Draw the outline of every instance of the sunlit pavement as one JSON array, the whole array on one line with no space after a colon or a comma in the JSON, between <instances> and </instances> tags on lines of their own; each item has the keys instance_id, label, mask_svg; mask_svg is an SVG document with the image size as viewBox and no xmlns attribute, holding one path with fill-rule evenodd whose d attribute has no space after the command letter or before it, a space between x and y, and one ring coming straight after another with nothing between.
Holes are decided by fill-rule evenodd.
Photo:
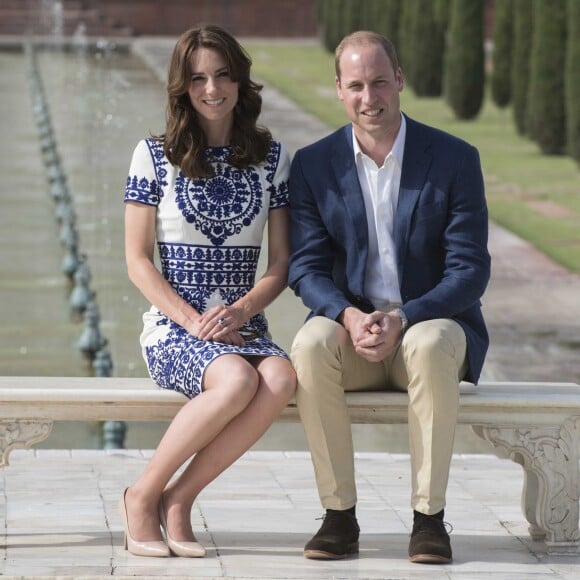
<instances>
[{"instance_id":1,"label":"sunlit pavement","mask_svg":"<svg viewBox=\"0 0 580 580\"><path fill-rule=\"evenodd\" d=\"M116 508L121 492L144 467L151 451L14 451L10 466L0 472L4 494L0 507L0 520L5 522L0 574L4 577L101 577L114 576L252 579L359 579L416 578L477 579L489 576L503 580L538 578L579 578L580 557L546 557L541 546L530 541L526 524L519 507L522 479L520 466L488 455L456 455L453 460L445 519L452 524L453 564L435 567L409 563L406 556L411 524L409 466L408 455L378 454L357 454L358 516L361 527L360 555L341 561L310 561L302 557L302 547L319 526L321 514L310 459L307 453L250 452L204 491L195 504L192 519L197 538L207 547L207 556L201 559L136 557L123 550L122 522Z\"/></svg>"}]
</instances>

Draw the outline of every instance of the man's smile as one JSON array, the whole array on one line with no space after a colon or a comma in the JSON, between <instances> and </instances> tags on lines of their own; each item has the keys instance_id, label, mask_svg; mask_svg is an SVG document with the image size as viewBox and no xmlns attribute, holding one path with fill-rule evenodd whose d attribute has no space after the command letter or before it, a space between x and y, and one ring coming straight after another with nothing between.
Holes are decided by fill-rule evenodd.
<instances>
[{"instance_id":1,"label":"man's smile","mask_svg":"<svg viewBox=\"0 0 580 580\"><path fill-rule=\"evenodd\" d=\"M380 115L384 109L380 108L376 108L374 109L370 109L365 111L361 111L361 114L370 117L376 117Z\"/></svg>"}]
</instances>

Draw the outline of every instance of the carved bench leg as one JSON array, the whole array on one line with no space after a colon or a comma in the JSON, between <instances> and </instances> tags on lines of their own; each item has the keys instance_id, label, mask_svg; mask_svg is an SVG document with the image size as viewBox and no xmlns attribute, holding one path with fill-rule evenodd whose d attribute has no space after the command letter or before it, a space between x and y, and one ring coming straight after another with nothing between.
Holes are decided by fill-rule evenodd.
<instances>
[{"instance_id":1,"label":"carved bench leg","mask_svg":"<svg viewBox=\"0 0 580 580\"><path fill-rule=\"evenodd\" d=\"M546 532L542 529L537 520L537 507L540 501L540 496L541 484L535 471L526 468L526 463L521 455L516 453L512 458L514 462L520 464L524 470L524 478L522 496L522 510L527 520L530 524L528 530L533 541L546 541Z\"/></svg>"},{"instance_id":2,"label":"carved bench leg","mask_svg":"<svg viewBox=\"0 0 580 580\"><path fill-rule=\"evenodd\" d=\"M53 422L45 419L27 419L25 420L13 419L0 420L0 467L6 467L9 463L9 455L14 448L29 448L34 444L46 439L52 430Z\"/></svg>"},{"instance_id":3,"label":"carved bench leg","mask_svg":"<svg viewBox=\"0 0 580 580\"><path fill-rule=\"evenodd\" d=\"M580 417L569 417L561 426L521 428L500 426L491 427L478 425L472 426L475 433L492 444L500 457L507 453L508 457L524 468L524 484L522 498L522 510L530 525L529 529L531 537L535 540L545 540L549 554L564 554L579 553L580 540L579 523L579 454L578 450Z\"/></svg>"}]
</instances>

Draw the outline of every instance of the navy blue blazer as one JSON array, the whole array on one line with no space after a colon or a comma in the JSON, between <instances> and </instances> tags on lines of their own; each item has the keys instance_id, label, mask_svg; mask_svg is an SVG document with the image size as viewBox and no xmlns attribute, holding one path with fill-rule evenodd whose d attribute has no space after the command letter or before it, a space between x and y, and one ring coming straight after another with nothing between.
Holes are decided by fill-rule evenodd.
<instances>
[{"instance_id":1,"label":"navy blue blazer","mask_svg":"<svg viewBox=\"0 0 580 580\"><path fill-rule=\"evenodd\" d=\"M490 277L490 257L487 249L488 216L479 154L473 146L453 136L406 117L406 138L398 203L394 230L400 291L403 302L403 309L411 324L430 319L449 318L456 320L466 332L469 367L466 380L477 384L490 342L482 314L480 301ZM319 315L334 319L347 307L352 305L366 312L374 311L374 307L365 296L365 271L368 253L368 232L365 208L356 168L352 140L352 128L349 124L317 142L297 151L292 162L290 177L291 254L288 284L311 311L310 316Z\"/></svg>"}]
</instances>

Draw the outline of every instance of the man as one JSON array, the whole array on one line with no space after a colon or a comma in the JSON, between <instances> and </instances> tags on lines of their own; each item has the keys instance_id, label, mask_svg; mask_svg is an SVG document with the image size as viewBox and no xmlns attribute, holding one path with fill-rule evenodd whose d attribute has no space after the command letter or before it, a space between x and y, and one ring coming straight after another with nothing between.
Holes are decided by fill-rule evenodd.
<instances>
[{"instance_id":1,"label":"man","mask_svg":"<svg viewBox=\"0 0 580 580\"><path fill-rule=\"evenodd\" d=\"M288 282L312 313L295 338L291 354L299 379L297 403L311 451L320 499L327 513L321 528L305 546L306 558L337 559L358 552L359 527L355 516L356 495L351 427L343 391L391 389L409 392L409 428L414 519L409 548L411 562L444 563L452 561L450 541L442 519L459 402L459 380L478 381L489 340L479 304L490 275L490 259L487 249L488 218L478 151L459 139L410 119L399 111L403 77L393 45L381 35L361 30L346 37L336 49L336 88L351 123L323 139L296 152L290 175L291 233L292 253Z\"/></svg>"}]
</instances>

